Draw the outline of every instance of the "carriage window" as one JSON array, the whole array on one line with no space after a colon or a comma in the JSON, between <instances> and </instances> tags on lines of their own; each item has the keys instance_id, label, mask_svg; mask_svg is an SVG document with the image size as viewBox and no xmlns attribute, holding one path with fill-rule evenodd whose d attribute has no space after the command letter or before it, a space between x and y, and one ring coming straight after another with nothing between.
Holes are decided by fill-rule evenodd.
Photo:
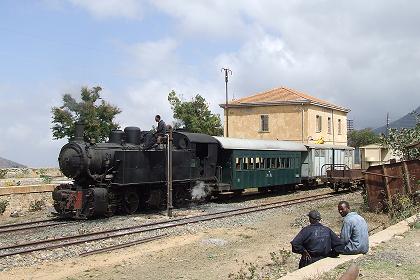
<instances>
[{"instance_id":1,"label":"carriage window","mask_svg":"<svg viewBox=\"0 0 420 280\"><path fill-rule=\"evenodd\" d=\"M250 158L249 167L249 169L254 169L254 158Z\"/></svg>"},{"instance_id":2,"label":"carriage window","mask_svg":"<svg viewBox=\"0 0 420 280\"><path fill-rule=\"evenodd\" d=\"M260 167L260 158L258 157L256 158L255 159L255 169L259 169Z\"/></svg>"},{"instance_id":3,"label":"carriage window","mask_svg":"<svg viewBox=\"0 0 420 280\"><path fill-rule=\"evenodd\" d=\"M276 159L275 158L271 158L271 168L274 169L276 168Z\"/></svg>"},{"instance_id":4,"label":"carriage window","mask_svg":"<svg viewBox=\"0 0 420 280\"><path fill-rule=\"evenodd\" d=\"M243 168L241 169L246 170L248 169L248 163L249 165L248 158L244 158L243 161Z\"/></svg>"},{"instance_id":5,"label":"carriage window","mask_svg":"<svg viewBox=\"0 0 420 280\"><path fill-rule=\"evenodd\" d=\"M284 168L290 168L290 165L289 158L285 158L283 159L284 161Z\"/></svg>"},{"instance_id":6,"label":"carriage window","mask_svg":"<svg viewBox=\"0 0 420 280\"><path fill-rule=\"evenodd\" d=\"M281 158L276 158L276 164L277 168L281 168Z\"/></svg>"},{"instance_id":7,"label":"carriage window","mask_svg":"<svg viewBox=\"0 0 420 280\"><path fill-rule=\"evenodd\" d=\"M235 161L235 168L236 170L240 170L241 165L240 162L241 164L241 159L240 158L236 158Z\"/></svg>"},{"instance_id":8,"label":"carriage window","mask_svg":"<svg viewBox=\"0 0 420 280\"><path fill-rule=\"evenodd\" d=\"M264 169L266 168L266 158L260 158L261 162L261 168Z\"/></svg>"}]
</instances>

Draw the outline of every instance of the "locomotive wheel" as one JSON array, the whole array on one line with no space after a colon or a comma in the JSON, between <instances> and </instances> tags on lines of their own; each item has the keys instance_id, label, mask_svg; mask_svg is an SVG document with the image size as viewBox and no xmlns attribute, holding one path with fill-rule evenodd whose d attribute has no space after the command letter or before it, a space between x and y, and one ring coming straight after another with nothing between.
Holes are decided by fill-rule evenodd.
<instances>
[{"instance_id":1,"label":"locomotive wheel","mask_svg":"<svg viewBox=\"0 0 420 280\"><path fill-rule=\"evenodd\" d=\"M126 191L124 195L123 204L123 209L126 214L132 214L136 212L139 206L140 201L137 192L133 191Z\"/></svg>"}]
</instances>

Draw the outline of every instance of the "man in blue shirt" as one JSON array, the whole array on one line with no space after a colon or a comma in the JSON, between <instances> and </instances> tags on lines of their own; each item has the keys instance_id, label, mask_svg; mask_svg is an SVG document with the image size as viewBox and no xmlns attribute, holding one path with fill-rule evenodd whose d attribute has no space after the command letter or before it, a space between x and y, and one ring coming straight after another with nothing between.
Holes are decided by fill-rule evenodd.
<instances>
[{"instance_id":1,"label":"man in blue shirt","mask_svg":"<svg viewBox=\"0 0 420 280\"><path fill-rule=\"evenodd\" d=\"M364 218L359 215L355 212L350 212L350 207L348 201L340 201L338 205L338 211L343 218L344 216L340 237L345 244L343 248L338 251L343 254L354 254L367 253L369 249L369 243L368 226Z\"/></svg>"},{"instance_id":2,"label":"man in blue shirt","mask_svg":"<svg viewBox=\"0 0 420 280\"><path fill-rule=\"evenodd\" d=\"M343 246L342 242L336 234L329 228L323 225L319 222L321 219L320 213L316 210L312 210L308 214L310 225L303 228L291 242L293 252L303 255L302 256L299 263L299 268L303 267L324 258L332 255L334 249L338 246Z\"/></svg>"}]
</instances>

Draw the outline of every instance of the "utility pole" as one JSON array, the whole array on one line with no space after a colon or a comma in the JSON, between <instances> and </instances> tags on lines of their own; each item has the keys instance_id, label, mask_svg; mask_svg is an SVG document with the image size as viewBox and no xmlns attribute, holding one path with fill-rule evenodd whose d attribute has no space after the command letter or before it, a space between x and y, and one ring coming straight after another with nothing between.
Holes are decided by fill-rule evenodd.
<instances>
[{"instance_id":1,"label":"utility pole","mask_svg":"<svg viewBox=\"0 0 420 280\"><path fill-rule=\"evenodd\" d=\"M230 69L226 68L221 68L221 72L224 71L225 75L225 85L226 99L225 106L226 124L226 137L229 137L228 122L228 76L229 74L232 75L232 71Z\"/></svg>"},{"instance_id":2,"label":"utility pole","mask_svg":"<svg viewBox=\"0 0 420 280\"><path fill-rule=\"evenodd\" d=\"M389 126L389 112L387 112L386 127L386 136L388 136Z\"/></svg>"},{"instance_id":3,"label":"utility pole","mask_svg":"<svg viewBox=\"0 0 420 280\"><path fill-rule=\"evenodd\" d=\"M167 139L167 213L168 217L172 217L173 216L172 209L173 209L172 198L173 189L172 182L172 146L173 138L172 129L171 127L166 135Z\"/></svg>"}]
</instances>

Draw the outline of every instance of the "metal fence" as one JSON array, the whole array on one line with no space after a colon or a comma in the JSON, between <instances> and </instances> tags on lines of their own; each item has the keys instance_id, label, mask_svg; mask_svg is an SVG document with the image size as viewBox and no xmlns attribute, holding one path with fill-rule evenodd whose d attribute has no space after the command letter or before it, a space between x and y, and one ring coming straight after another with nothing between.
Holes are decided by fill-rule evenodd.
<instances>
[{"instance_id":1,"label":"metal fence","mask_svg":"<svg viewBox=\"0 0 420 280\"><path fill-rule=\"evenodd\" d=\"M367 188L368 202L370 210L377 211L387 210L388 206L392 206L392 198L397 195L411 194L420 191L420 160L405 161L375 166L371 166L364 172L366 188Z\"/></svg>"}]
</instances>

